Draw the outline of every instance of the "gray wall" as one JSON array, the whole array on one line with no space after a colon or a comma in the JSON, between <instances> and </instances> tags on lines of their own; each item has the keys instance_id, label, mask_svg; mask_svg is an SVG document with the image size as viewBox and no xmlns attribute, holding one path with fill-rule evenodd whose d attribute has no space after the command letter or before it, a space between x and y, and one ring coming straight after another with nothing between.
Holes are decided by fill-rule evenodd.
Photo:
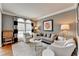
<instances>
[{"instance_id":1,"label":"gray wall","mask_svg":"<svg viewBox=\"0 0 79 59\"><path fill-rule=\"evenodd\" d=\"M66 12L52 16L42 19L37 23L39 23L41 27L39 28L41 28L41 32L48 33L55 33L60 31L61 29L60 30L61 24L69 24L70 26L70 30L74 32L76 31L76 27L75 29L76 25L75 23L76 19L75 10L71 10L71 11ZM43 21L46 20L50 20L48 19L53 19L53 31L51 32L47 31L47 32L43 30Z\"/></svg>"},{"instance_id":2,"label":"gray wall","mask_svg":"<svg viewBox=\"0 0 79 59\"><path fill-rule=\"evenodd\" d=\"M13 30L13 17L8 15L3 14L2 17L3 25L2 23L3 26L3 30Z\"/></svg>"}]
</instances>

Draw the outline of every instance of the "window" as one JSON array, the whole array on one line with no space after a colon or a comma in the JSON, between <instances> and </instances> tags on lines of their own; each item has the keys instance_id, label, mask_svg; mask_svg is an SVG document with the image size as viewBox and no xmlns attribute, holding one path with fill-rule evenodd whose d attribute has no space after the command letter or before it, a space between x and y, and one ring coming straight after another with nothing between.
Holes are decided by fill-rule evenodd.
<instances>
[{"instance_id":1,"label":"window","mask_svg":"<svg viewBox=\"0 0 79 59\"><path fill-rule=\"evenodd\" d=\"M20 18L17 19L18 23L18 38L23 38L24 37L25 29L25 23L24 19Z\"/></svg>"},{"instance_id":2,"label":"window","mask_svg":"<svg viewBox=\"0 0 79 59\"><path fill-rule=\"evenodd\" d=\"M32 34L32 28L31 21L30 20L26 20L26 33Z\"/></svg>"},{"instance_id":3,"label":"window","mask_svg":"<svg viewBox=\"0 0 79 59\"><path fill-rule=\"evenodd\" d=\"M25 31L25 24L23 23L18 22L18 30L23 31Z\"/></svg>"},{"instance_id":4,"label":"window","mask_svg":"<svg viewBox=\"0 0 79 59\"><path fill-rule=\"evenodd\" d=\"M24 22L24 19L20 18L19 17L17 21L20 22Z\"/></svg>"},{"instance_id":5,"label":"window","mask_svg":"<svg viewBox=\"0 0 79 59\"><path fill-rule=\"evenodd\" d=\"M31 21L30 20L26 20L26 22L24 19L20 18L17 19L18 23L18 38L24 38L24 33L27 33L32 34L32 28Z\"/></svg>"}]
</instances>

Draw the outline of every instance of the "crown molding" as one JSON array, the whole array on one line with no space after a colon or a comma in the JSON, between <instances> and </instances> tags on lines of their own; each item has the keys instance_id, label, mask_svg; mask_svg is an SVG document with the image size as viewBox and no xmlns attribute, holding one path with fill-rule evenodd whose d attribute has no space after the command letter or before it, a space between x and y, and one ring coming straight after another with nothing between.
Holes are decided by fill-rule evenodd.
<instances>
[{"instance_id":1,"label":"crown molding","mask_svg":"<svg viewBox=\"0 0 79 59\"><path fill-rule=\"evenodd\" d=\"M48 15L46 15L42 17L37 18L40 19L38 20L42 19L52 16L62 13L72 10L76 9L76 5L78 4L74 4L74 6L61 10L57 12L52 13Z\"/></svg>"}]
</instances>

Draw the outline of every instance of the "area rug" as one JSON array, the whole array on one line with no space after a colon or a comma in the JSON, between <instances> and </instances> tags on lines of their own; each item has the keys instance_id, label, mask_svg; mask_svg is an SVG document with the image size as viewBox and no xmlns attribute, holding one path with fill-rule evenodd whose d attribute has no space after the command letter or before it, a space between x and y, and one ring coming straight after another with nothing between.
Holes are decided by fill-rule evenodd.
<instances>
[{"instance_id":1,"label":"area rug","mask_svg":"<svg viewBox=\"0 0 79 59\"><path fill-rule=\"evenodd\" d=\"M19 42L17 43L12 45L12 49L14 57L15 56L36 56L35 49L34 47L31 47L27 44L23 42Z\"/></svg>"}]
</instances>

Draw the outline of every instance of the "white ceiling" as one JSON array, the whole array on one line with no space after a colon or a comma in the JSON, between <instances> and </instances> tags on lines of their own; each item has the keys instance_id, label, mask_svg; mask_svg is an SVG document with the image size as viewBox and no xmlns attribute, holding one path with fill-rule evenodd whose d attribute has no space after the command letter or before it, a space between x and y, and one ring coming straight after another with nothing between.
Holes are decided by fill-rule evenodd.
<instances>
[{"instance_id":1,"label":"white ceiling","mask_svg":"<svg viewBox=\"0 0 79 59\"><path fill-rule=\"evenodd\" d=\"M48 15L52 13L53 13L66 9L71 7L75 5L72 3L2 3L2 9L6 11L8 11L17 15L24 16L24 17L37 18L44 17L42 16Z\"/></svg>"}]
</instances>

